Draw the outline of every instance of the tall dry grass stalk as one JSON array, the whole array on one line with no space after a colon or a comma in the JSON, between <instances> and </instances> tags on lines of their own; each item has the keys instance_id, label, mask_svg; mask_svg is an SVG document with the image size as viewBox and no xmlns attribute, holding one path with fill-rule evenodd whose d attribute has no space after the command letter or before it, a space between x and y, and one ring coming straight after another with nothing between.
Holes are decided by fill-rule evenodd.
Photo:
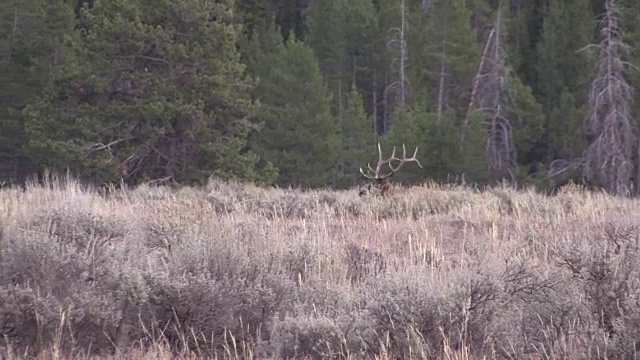
<instances>
[{"instance_id":1,"label":"tall dry grass stalk","mask_svg":"<svg viewBox=\"0 0 640 360\"><path fill-rule=\"evenodd\" d=\"M632 357L640 334L638 229L640 213L639 202L570 188L553 197L501 188L480 192L468 188L423 186L385 198L359 198L355 192L277 190L213 181L205 189L185 188L87 189L71 179L50 178L45 184L0 191L0 352L7 358L154 358L216 358L475 359L512 358L581 359L604 357L611 359Z\"/></svg>"}]
</instances>

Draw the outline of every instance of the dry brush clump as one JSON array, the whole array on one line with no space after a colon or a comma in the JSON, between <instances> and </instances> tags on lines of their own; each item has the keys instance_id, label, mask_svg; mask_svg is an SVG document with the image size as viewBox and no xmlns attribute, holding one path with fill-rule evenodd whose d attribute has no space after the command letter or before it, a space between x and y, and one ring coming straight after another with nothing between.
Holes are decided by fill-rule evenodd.
<instances>
[{"instance_id":1,"label":"dry brush clump","mask_svg":"<svg viewBox=\"0 0 640 360\"><path fill-rule=\"evenodd\" d=\"M72 180L52 180L42 185L30 185L25 189L3 189L0 193L0 351L5 358L68 358L93 356L103 358L304 358L388 359L395 358L449 359L518 358L578 359L598 358L623 359L633 356L640 333L640 293L639 202L568 187L552 197L502 187L481 192L469 188L428 186L398 191L387 197L360 198L356 191L310 191L267 189L241 184L212 181L205 189L147 187L102 191L84 188Z\"/></svg>"}]
</instances>

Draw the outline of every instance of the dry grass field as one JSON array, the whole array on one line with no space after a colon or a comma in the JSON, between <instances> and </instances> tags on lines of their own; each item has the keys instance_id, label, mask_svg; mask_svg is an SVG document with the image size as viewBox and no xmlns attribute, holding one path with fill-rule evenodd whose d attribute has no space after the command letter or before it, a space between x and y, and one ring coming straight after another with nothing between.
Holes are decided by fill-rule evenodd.
<instances>
[{"instance_id":1,"label":"dry grass field","mask_svg":"<svg viewBox=\"0 0 640 360\"><path fill-rule=\"evenodd\" d=\"M53 179L45 184L0 190L0 359L197 359L634 359L640 338L640 202L569 188L552 197L504 188L482 191L459 187L426 186L398 191L388 197L359 197L356 191L308 191L269 189L231 183L212 182L204 189L139 188L107 191L85 189L72 180Z\"/></svg>"}]
</instances>

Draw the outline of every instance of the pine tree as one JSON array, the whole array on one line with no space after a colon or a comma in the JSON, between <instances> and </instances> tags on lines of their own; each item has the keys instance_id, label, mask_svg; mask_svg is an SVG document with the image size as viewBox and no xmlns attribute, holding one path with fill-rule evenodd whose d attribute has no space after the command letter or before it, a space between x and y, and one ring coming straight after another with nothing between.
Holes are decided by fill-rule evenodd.
<instances>
[{"instance_id":1,"label":"pine tree","mask_svg":"<svg viewBox=\"0 0 640 360\"><path fill-rule=\"evenodd\" d=\"M486 39L490 30L488 30L494 19L492 19L493 13L502 2L501 0L496 1L478 0L465 0L466 7L471 13L471 25L478 41L481 42Z\"/></svg>"},{"instance_id":2,"label":"pine tree","mask_svg":"<svg viewBox=\"0 0 640 360\"><path fill-rule=\"evenodd\" d=\"M390 156L394 147L396 148L396 157L402 156L402 144L405 144L408 153L407 156L411 156L416 146L419 147L416 156L424 167L426 150L424 144L425 129L421 121L425 118L420 118L417 112L413 111L406 106L400 106L395 108L389 119L392 124L389 131L380 141L384 157ZM397 183L418 183L424 180L424 170L413 164L408 164L399 172L393 175L392 180ZM369 159L375 159L373 151L372 152Z\"/></svg>"},{"instance_id":3,"label":"pine tree","mask_svg":"<svg viewBox=\"0 0 640 360\"><path fill-rule=\"evenodd\" d=\"M249 63L252 71L260 80L255 95L260 100L261 106L258 117L263 124L262 130L252 138L252 146L258 154L278 168L279 172L278 184L311 187L334 185L337 180L340 142L338 125L331 114L331 99L323 82L314 52L291 34L285 44L280 43L277 27L269 26L253 42Z\"/></svg>"},{"instance_id":4,"label":"pine tree","mask_svg":"<svg viewBox=\"0 0 640 360\"><path fill-rule=\"evenodd\" d=\"M542 136L544 128L545 118L543 109L534 96L531 88L523 83L511 68L508 84L509 100L509 105L506 112L507 116L512 120L513 133L517 154L517 161L519 165L528 167L533 165L530 154L534 151L538 140Z\"/></svg>"},{"instance_id":5,"label":"pine tree","mask_svg":"<svg viewBox=\"0 0 640 360\"><path fill-rule=\"evenodd\" d=\"M358 91L353 87L347 97L346 107L340 111L339 118L340 122L342 145L341 167L342 169L342 186L349 186L356 182L361 176L358 169L368 162L375 147L375 141L376 137L374 131L373 123L368 117L364 109L363 99Z\"/></svg>"},{"instance_id":6,"label":"pine tree","mask_svg":"<svg viewBox=\"0 0 640 360\"><path fill-rule=\"evenodd\" d=\"M510 11L508 15L506 40L510 51L513 68L524 83L530 86L535 85L537 67L536 63L537 51L537 46L540 40L543 24L543 20L546 10L544 4L548 0L517 0L510 2Z\"/></svg>"},{"instance_id":7,"label":"pine tree","mask_svg":"<svg viewBox=\"0 0 640 360\"><path fill-rule=\"evenodd\" d=\"M307 24L309 29L306 38L306 42L314 51L318 59L320 69L329 91L333 96L333 109L336 110L342 106L342 100L347 93L348 75L348 68L345 30L346 22L344 14L345 4L345 0L326 0L324 1L314 2L312 6L307 12L308 16Z\"/></svg>"},{"instance_id":8,"label":"pine tree","mask_svg":"<svg viewBox=\"0 0 640 360\"><path fill-rule=\"evenodd\" d=\"M309 2L307 1L293 0L268 0L270 7L275 13L275 20L277 25L281 30L282 36L286 38L291 34L295 35L299 39L303 39L307 26L304 15L307 9Z\"/></svg>"},{"instance_id":9,"label":"pine tree","mask_svg":"<svg viewBox=\"0 0 640 360\"><path fill-rule=\"evenodd\" d=\"M356 85L358 90L362 92L366 105L372 97L374 78L375 74L381 72L381 67L385 65L379 54L385 43L379 39L380 35L380 30L378 22L378 13L371 0L350 0L344 3L345 32L349 82Z\"/></svg>"},{"instance_id":10,"label":"pine tree","mask_svg":"<svg viewBox=\"0 0 640 360\"><path fill-rule=\"evenodd\" d=\"M269 0L237 0L235 1L237 12L237 16L242 26L244 34L244 37L249 38L264 25L265 20L272 18L274 14Z\"/></svg>"},{"instance_id":11,"label":"pine tree","mask_svg":"<svg viewBox=\"0 0 640 360\"><path fill-rule=\"evenodd\" d=\"M462 143L460 143L460 161L454 173L460 175L466 182L473 183L486 184L490 181L489 166L488 158L486 153L487 135L487 131L485 122L485 114L479 113L470 114L469 124L466 128L466 134Z\"/></svg>"},{"instance_id":12,"label":"pine tree","mask_svg":"<svg viewBox=\"0 0 640 360\"><path fill-rule=\"evenodd\" d=\"M344 103L349 93L348 89L353 83L363 95L365 106L369 114L373 115L375 111L373 102L374 92L379 92L374 79L376 75L380 77L382 66L386 68L379 56L383 43L380 39L377 12L371 0L329 0L331 1L314 2L307 11L307 23L308 31L305 42L314 50L318 58L322 74L333 97L333 110L337 111Z\"/></svg>"},{"instance_id":13,"label":"pine tree","mask_svg":"<svg viewBox=\"0 0 640 360\"><path fill-rule=\"evenodd\" d=\"M411 81L414 95L428 98L429 109L438 114L452 119L458 124L465 114L469 98L469 91L476 68L477 60L480 56L481 49L475 40L469 21L471 14L465 7L463 0L435 0L430 2L428 12L415 20L418 30L410 32L410 53L414 54L410 68L414 75Z\"/></svg>"},{"instance_id":14,"label":"pine tree","mask_svg":"<svg viewBox=\"0 0 640 360\"><path fill-rule=\"evenodd\" d=\"M537 77L535 87L539 100L544 107L546 119L544 144L546 149L545 164L557 158L572 158L577 156L584 150L579 140L581 132L580 125L591 63L587 52L580 50L590 43L593 37L593 18L590 5L588 0L550 0L545 13L542 37L537 49Z\"/></svg>"},{"instance_id":15,"label":"pine tree","mask_svg":"<svg viewBox=\"0 0 640 360\"><path fill-rule=\"evenodd\" d=\"M55 2L40 0L29 0L18 2L7 2L0 5L0 50L0 72L2 76L2 86L0 86L0 156L14 158L23 156L23 147L27 141L24 125L24 117L20 114L24 108L47 84L51 67L63 60L61 56L63 52L62 45L64 36L72 31L74 25L73 6L69 1Z\"/></svg>"},{"instance_id":16,"label":"pine tree","mask_svg":"<svg viewBox=\"0 0 640 360\"><path fill-rule=\"evenodd\" d=\"M201 182L211 175L269 181L267 173L263 178L255 171L256 155L246 151L246 139L253 126L247 119L253 108L249 98L252 82L246 75L236 50L237 27L233 23L232 9L215 1L116 0L95 2L94 7L81 11L85 28L67 41L64 61L54 67L52 81L38 101L27 108L27 128L30 138L28 152L41 166L60 171L69 168L83 177L101 181L116 181L121 178L128 182L172 180L183 183Z\"/></svg>"}]
</instances>

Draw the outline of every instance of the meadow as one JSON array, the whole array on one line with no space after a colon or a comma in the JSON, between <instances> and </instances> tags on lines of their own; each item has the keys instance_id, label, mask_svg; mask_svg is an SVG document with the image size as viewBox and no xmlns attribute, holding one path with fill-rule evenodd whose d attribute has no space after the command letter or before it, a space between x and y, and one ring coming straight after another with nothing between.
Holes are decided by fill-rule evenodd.
<instances>
[{"instance_id":1,"label":"meadow","mask_svg":"<svg viewBox=\"0 0 640 360\"><path fill-rule=\"evenodd\" d=\"M501 187L480 191L468 187L427 185L397 190L388 197L361 196L355 191L265 189L246 184L212 181L204 188L139 187L128 189L89 189L70 179L52 178L42 184L0 189L0 359L189 359L206 358L229 359L634 359L640 336L640 202L569 186L552 196Z\"/></svg>"}]
</instances>

